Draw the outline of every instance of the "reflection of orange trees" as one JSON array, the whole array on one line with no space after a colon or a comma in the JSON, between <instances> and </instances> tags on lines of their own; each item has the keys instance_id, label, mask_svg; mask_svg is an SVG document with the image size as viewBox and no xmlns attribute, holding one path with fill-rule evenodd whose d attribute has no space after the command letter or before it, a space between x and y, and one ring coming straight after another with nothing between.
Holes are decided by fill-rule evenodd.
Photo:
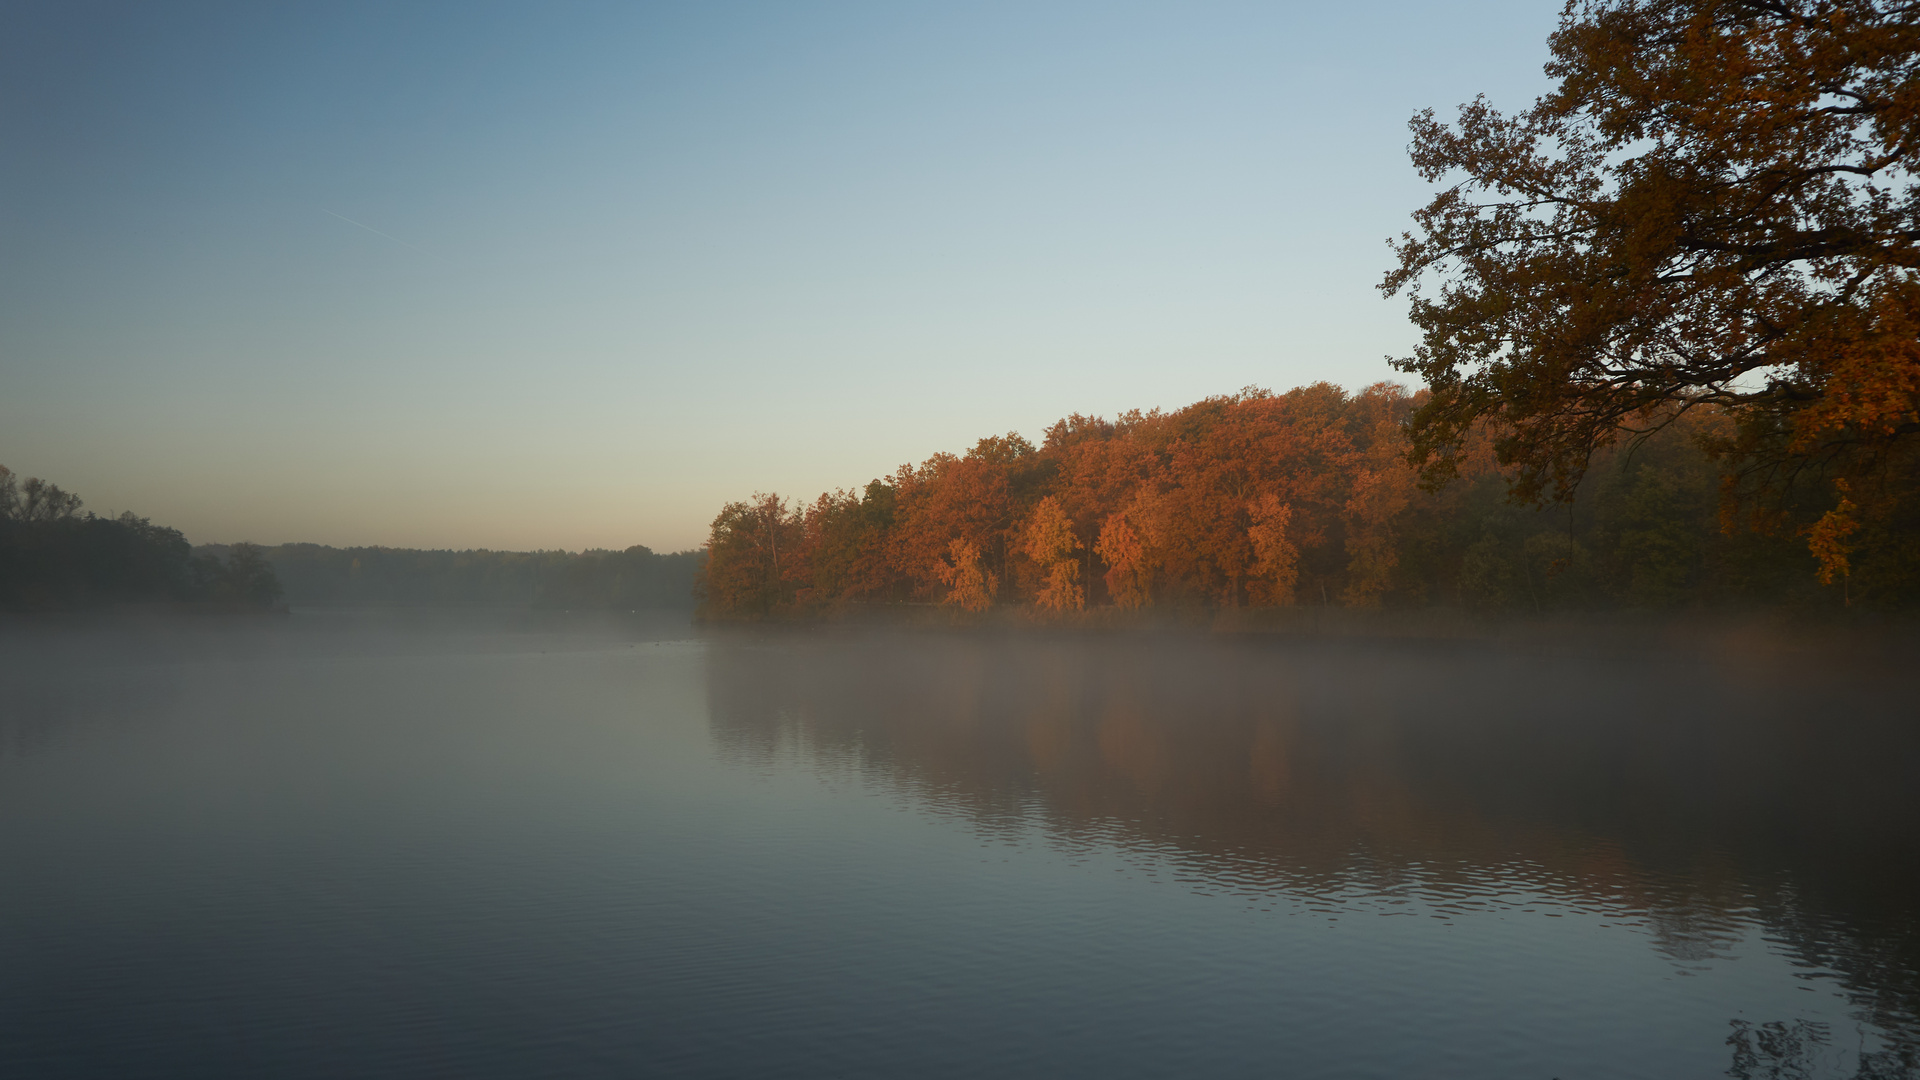
<instances>
[{"instance_id":1,"label":"reflection of orange trees","mask_svg":"<svg viewBox=\"0 0 1920 1080\"><path fill-rule=\"evenodd\" d=\"M1264 719L1256 725L1248 756L1248 778L1255 800L1266 805L1276 804L1284 798L1290 781L1290 773L1286 729L1276 719Z\"/></svg>"},{"instance_id":2,"label":"reflection of orange trees","mask_svg":"<svg viewBox=\"0 0 1920 1080\"><path fill-rule=\"evenodd\" d=\"M1902 763L1920 752L1920 734L1898 724L1835 727L1829 682L1799 682L1806 669L1783 664L1716 666L1668 668L1467 652L1295 652L1164 639L1131 643L971 638L877 642L808 640L780 647L718 645L709 656L712 734L732 754L798 748L838 767L852 760L873 780L970 816L989 832L1038 827L1070 844L1093 840L1174 860L1196 884L1233 892L1424 898L1434 904L1501 906L1537 897L1644 922L1655 946L1680 963L1722 951L1754 910L1816 962L1854 971L1865 991L1920 1004L1920 989L1892 974L1920 959L1909 899L1920 886L1920 793L1910 790ZM1871 716L1883 703L1851 698L1847 715ZM1905 936L1873 938L1875 917Z\"/></svg>"},{"instance_id":3,"label":"reflection of orange trees","mask_svg":"<svg viewBox=\"0 0 1920 1080\"><path fill-rule=\"evenodd\" d=\"M721 620L827 614L854 605L940 603L973 613L999 605L1066 619L1089 609L1211 609L1305 604L1362 608L1436 606L1532 612L1585 607L1683 607L1722 603L1840 603L1841 585L1823 589L1813 571L1843 574L1850 599L1885 608L1920 600L1920 520L1853 514L1826 498L1776 514L1765 535L1721 527L1719 474L1700 443L1730 437L1725 416L1695 408L1646 444L1600 453L1574 506L1545 512L1510 505L1488 431L1471 430L1455 454L1462 480L1438 491L1422 491L1406 458L1404 422L1424 397L1384 383L1356 395L1319 383L1280 395L1252 389L1171 412L1129 412L1112 421L1075 415L1052 426L1039 447L1014 434L981 440L963 455L939 454L854 490L827 493L797 508L770 494L726 506L714 521L703 584L707 616ZM1901 501L1877 496L1871 505L1884 509Z\"/></svg>"}]
</instances>

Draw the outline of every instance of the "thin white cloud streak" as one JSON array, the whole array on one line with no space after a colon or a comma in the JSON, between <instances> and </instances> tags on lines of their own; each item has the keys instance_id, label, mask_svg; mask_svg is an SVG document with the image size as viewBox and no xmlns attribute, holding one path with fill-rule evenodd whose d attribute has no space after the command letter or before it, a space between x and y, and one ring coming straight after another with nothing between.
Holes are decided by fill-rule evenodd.
<instances>
[{"instance_id":1,"label":"thin white cloud streak","mask_svg":"<svg viewBox=\"0 0 1920 1080\"><path fill-rule=\"evenodd\" d=\"M380 236L418 253L432 257L436 257L431 253L380 230L322 207L317 207L324 213L343 221Z\"/></svg>"}]
</instances>

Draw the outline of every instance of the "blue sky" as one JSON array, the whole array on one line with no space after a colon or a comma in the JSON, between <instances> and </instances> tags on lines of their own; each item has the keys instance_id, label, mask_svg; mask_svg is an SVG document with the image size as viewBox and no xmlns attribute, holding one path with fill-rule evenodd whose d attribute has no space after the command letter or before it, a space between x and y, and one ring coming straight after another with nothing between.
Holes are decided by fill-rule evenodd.
<instances>
[{"instance_id":1,"label":"blue sky","mask_svg":"<svg viewBox=\"0 0 1920 1080\"><path fill-rule=\"evenodd\" d=\"M1548 87L1541 70L1558 6L1540 3L1320 5L1083 4L91 4L65 0L0 6L0 463L79 491L98 512L132 509L206 541L566 548L698 545L720 503L764 489L811 497L1010 429L1036 439L1060 415L1178 406L1211 394L1328 380L1354 388L1394 375L1382 357L1411 349L1404 304L1377 294L1394 236L1429 194L1405 160L1408 116L1486 95L1520 108Z\"/></svg>"}]
</instances>

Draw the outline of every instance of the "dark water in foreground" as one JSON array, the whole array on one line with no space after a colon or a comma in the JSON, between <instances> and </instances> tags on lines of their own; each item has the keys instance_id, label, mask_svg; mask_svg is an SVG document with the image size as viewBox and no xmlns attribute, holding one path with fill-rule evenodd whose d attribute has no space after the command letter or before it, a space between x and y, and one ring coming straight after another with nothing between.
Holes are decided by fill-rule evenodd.
<instances>
[{"instance_id":1,"label":"dark water in foreground","mask_svg":"<svg viewBox=\"0 0 1920 1080\"><path fill-rule=\"evenodd\" d=\"M1550 646L1315 646L1194 640L780 639L698 642L672 624L307 614L264 628L26 628L0 636L0 1076L737 1076L1920 1077L1920 742L1912 680L1887 662L1812 657L1753 640L1628 652Z\"/></svg>"}]
</instances>

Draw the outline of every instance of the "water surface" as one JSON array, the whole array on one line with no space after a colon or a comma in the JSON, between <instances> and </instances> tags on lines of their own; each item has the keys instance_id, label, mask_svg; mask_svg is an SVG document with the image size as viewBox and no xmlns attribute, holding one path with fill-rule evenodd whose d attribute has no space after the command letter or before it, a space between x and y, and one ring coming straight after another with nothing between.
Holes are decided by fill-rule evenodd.
<instances>
[{"instance_id":1,"label":"water surface","mask_svg":"<svg viewBox=\"0 0 1920 1080\"><path fill-rule=\"evenodd\" d=\"M1730 637L1652 649L1545 643L1313 644L1162 637L1103 639L799 636L696 640L685 626L649 619L304 613L272 625L14 626L0 645L0 1075L43 1076L1104 1076L1547 1077L1920 1075L1920 805L1912 681L1895 664Z\"/></svg>"}]
</instances>

